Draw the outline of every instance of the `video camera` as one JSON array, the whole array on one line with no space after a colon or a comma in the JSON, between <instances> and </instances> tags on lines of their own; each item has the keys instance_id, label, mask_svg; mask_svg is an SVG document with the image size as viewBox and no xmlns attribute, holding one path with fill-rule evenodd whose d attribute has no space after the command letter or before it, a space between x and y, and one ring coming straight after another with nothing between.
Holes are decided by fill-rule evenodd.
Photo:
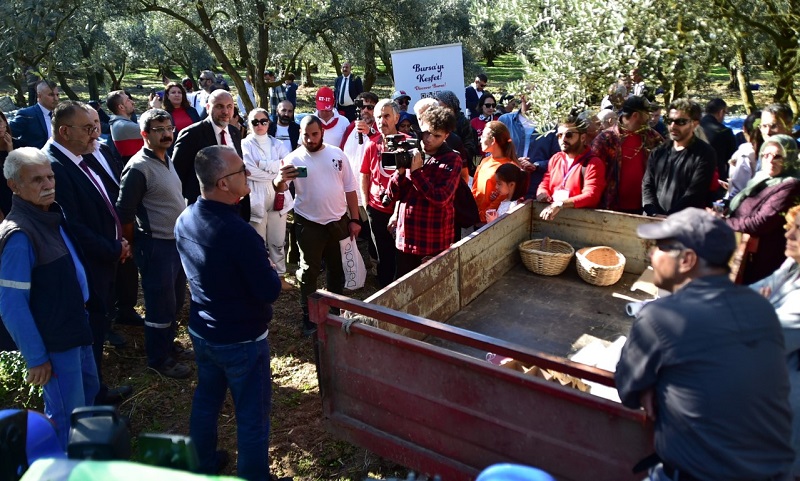
<instances>
[{"instance_id":1,"label":"video camera","mask_svg":"<svg viewBox=\"0 0 800 481\"><path fill-rule=\"evenodd\" d=\"M385 147L384 151L381 155L381 163L384 169L410 168L413 157L412 149L419 149L419 139L409 138L402 134L385 135Z\"/></svg>"}]
</instances>

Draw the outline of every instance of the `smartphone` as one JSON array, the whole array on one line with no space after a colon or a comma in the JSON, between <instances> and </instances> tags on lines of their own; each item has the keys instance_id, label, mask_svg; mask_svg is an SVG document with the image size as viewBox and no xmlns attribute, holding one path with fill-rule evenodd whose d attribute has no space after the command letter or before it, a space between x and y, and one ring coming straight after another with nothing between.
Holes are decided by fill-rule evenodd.
<instances>
[{"instance_id":1,"label":"smartphone","mask_svg":"<svg viewBox=\"0 0 800 481\"><path fill-rule=\"evenodd\" d=\"M307 167L305 166L297 166L295 167L298 172L298 178L306 178L307 176Z\"/></svg>"}]
</instances>

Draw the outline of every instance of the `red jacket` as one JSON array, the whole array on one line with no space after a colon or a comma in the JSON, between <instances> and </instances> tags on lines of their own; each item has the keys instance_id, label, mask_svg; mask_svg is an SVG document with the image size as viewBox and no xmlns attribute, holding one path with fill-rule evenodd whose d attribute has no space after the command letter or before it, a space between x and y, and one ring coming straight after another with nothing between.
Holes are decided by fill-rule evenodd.
<instances>
[{"instance_id":1,"label":"red jacket","mask_svg":"<svg viewBox=\"0 0 800 481\"><path fill-rule=\"evenodd\" d=\"M537 194L545 193L551 197L556 190L564 189L569 191L569 199L573 201L575 208L597 208L600 204L606 183L605 176L605 164L588 148L571 163L564 152L559 152L551 157L547 171L538 189ZM585 172L582 176L582 163L586 166Z\"/></svg>"}]
</instances>

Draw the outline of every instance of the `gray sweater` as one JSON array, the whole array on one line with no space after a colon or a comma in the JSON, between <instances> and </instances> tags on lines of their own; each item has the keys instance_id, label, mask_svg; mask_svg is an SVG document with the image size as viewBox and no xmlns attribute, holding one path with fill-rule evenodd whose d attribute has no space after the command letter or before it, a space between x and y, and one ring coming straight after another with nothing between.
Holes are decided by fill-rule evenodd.
<instances>
[{"instance_id":1,"label":"gray sweater","mask_svg":"<svg viewBox=\"0 0 800 481\"><path fill-rule=\"evenodd\" d=\"M127 224L136 220L137 233L151 236L157 239L175 240L174 231L176 220L186 206L182 193L181 182L168 156L165 163L155 156L151 150L145 147L133 156L126 165L122 173L119 197L116 205L121 224Z\"/></svg>"}]
</instances>

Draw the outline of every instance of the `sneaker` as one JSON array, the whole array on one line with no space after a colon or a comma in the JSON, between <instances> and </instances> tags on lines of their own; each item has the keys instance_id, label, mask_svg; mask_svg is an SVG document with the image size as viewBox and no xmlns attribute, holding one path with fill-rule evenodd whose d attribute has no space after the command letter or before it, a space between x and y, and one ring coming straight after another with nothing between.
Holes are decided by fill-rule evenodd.
<instances>
[{"instance_id":1,"label":"sneaker","mask_svg":"<svg viewBox=\"0 0 800 481\"><path fill-rule=\"evenodd\" d=\"M282 289L283 291L296 289L295 288L295 286L290 283L283 277L280 277Z\"/></svg>"},{"instance_id":2,"label":"sneaker","mask_svg":"<svg viewBox=\"0 0 800 481\"><path fill-rule=\"evenodd\" d=\"M185 364L181 363L170 357L164 363L157 367L152 368L164 376L177 379L184 379L190 377L192 373L191 368Z\"/></svg>"}]
</instances>

